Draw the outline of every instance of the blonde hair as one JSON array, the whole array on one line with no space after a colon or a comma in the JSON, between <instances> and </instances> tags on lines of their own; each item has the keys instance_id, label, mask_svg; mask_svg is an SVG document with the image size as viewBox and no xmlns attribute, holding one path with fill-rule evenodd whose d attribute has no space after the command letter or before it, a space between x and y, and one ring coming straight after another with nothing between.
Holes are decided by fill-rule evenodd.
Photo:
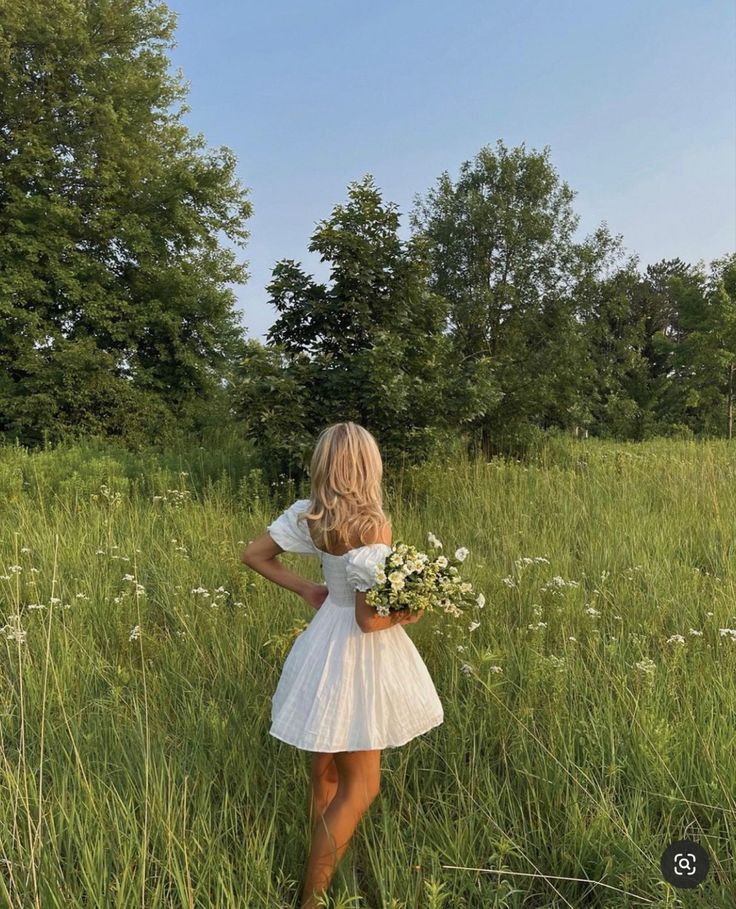
<instances>
[{"instance_id":1,"label":"blonde hair","mask_svg":"<svg viewBox=\"0 0 736 909\"><path fill-rule=\"evenodd\" d=\"M344 547L350 549L356 539L362 545L377 542L380 533L389 521L383 510L383 492L382 488L383 466L379 447L373 435L363 427L351 421L328 425L319 435L310 461L311 489L309 509L299 517L312 523L312 540L317 547L329 552Z\"/></svg>"}]
</instances>

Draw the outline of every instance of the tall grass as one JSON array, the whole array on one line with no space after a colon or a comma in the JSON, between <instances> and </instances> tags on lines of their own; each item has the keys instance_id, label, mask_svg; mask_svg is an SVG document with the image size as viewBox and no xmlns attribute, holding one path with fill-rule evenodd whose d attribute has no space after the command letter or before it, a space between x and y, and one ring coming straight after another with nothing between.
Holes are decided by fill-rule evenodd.
<instances>
[{"instance_id":1,"label":"tall grass","mask_svg":"<svg viewBox=\"0 0 736 909\"><path fill-rule=\"evenodd\" d=\"M389 909L678 906L717 909L736 906L736 631L734 580L735 449L724 442L659 441L634 445L549 439L526 461L468 461L458 454L429 465L388 474L388 504L396 536L424 545L430 529L449 547L468 546L467 571L487 599L481 623L457 649L432 615L410 628L445 705L445 724L382 757L382 792L365 817L335 878L329 905ZM0 450L0 809L0 907L82 907L293 907L306 858L308 757L268 735L270 699L288 648L312 615L310 607L240 564L242 549L289 500L301 494L289 481L270 489L241 449L134 455L98 443L31 453L13 446ZM704 844L712 858L709 877L696 891L676 890L662 880L658 860L670 841L686 837ZM318 581L317 560L285 554L286 562Z\"/></svg>"}]
</instances>

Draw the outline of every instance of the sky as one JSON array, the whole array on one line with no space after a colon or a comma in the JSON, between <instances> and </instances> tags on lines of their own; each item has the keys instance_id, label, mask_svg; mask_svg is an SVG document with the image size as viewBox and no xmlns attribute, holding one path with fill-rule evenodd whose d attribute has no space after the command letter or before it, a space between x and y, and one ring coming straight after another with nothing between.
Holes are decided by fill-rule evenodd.
<instances>
[{"instance_id":1,"label":"sky","mask_svg":"<svg viewBox=\"0 0 736 909\"><path fill-rule=\"evenodd\" d=\"M189 88L184 122L212 148L227 145L237 155L239 180L249 188L253 211L247 248L237 253L248 262L249 280L234 287L247 336L262 340L277 316L265 290L277 260L292 257L322 281L328 267L307 249L314 227L346 198L348 184L370 172L386 200L397 203L402 214L402 236L409 237L408 215L416 194L425 194L444 170L456 178L461 163L501 138L509 149L523 143L528 151L549 147L550 164L576 194L572 204L580 219L576 239L581 240L605 221L613 234L621 234L627 254L638 256L640 268L664 258L706 262L736 250L736 3L731 0L547 0L485 0L373 0L369 3L305 0L166 0L177 16L176 45L168 50L172 72L180 67Z\"/></svg>"}]
</instances>

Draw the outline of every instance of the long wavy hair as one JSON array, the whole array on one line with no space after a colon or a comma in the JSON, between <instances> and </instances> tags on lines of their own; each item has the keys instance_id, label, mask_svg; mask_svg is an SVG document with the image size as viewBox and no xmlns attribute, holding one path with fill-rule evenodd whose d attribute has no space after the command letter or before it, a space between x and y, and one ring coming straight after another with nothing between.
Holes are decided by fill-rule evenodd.
<instances>
[{"instance_id":1,"label":"long wavy hair","mask_svg":"<svg viewBox=\"0 0 736 909\"><path fill-rule=\"evenodd\" d=\"M309 521L313 541L317 547L326 551L354 548L354 540L360 545L376 542L381 530L390 522L383 509L383 492L382 488L383 468L379 447L373 435L359 424L349 421L329 425L319 434L310 463L311 489L309 509L300 515L300 519Z\"/></svg>"}]
</instances>

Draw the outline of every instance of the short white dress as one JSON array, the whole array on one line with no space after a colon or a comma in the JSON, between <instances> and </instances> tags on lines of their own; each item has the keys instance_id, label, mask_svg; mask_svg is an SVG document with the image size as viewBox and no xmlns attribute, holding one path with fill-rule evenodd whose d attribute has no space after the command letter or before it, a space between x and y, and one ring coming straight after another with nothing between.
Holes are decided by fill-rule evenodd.
<instances>
[{"instance_id":1,"label":"short white dress","mask_svg":"<svg viewBox=\"0 0 736 909\"><path fill-rule=\"evenodd\" d=\"M299 499L266 528L271 538L285 551L320 557L328 595L303 632L298 635L287 656L272 701L270 735L298 748L314 752L330 752L382 749L399 746L444 722L443 707L425 663L402 625L395 625L379 631L363 633L355 618L355 590L368 590L374 583L374 566L383 562L391 547L383 543L365 545L336 556L315 547L305 520L297 523L297 515L309 508L309 499Z\"/></svg>"}]
</instances>

